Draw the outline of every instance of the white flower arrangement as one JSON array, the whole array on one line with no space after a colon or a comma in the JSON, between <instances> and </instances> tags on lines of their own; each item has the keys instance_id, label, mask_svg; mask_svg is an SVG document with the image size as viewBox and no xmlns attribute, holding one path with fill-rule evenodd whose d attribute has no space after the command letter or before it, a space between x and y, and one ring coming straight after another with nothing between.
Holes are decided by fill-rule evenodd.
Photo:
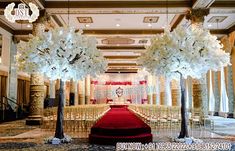
<instances>
[{"instance_id":1,"label":"white flower arrangement","mask_svg":"<svg viewBox=\"0 0 235 151\"><path fill-rule=\"evenodd\" d=\"M100 51L97 50L96 45L96 39L93 37L88 37L79 32L76 33L74 28L57 28L47 32L41 31L37 36L33 36L28 42L19 41L21 42L17 45L17 51L16 60L18 69L24 71L31 73L32 72L36 72L43 73L52 80L58 79L62 79L63 81L72 79L77 80L83 78L89 74L95 76L105 71L107 66L107 62L102 55Z\"/></svg>"},{"instance_id":2,"label":"white flower arrangement","mask_svg":"<svg viewBox=\"0 0 235 151\"><path fill-rule=\"evenodd\" d=\"M216 71L229 64L230 64L230 55L222 50L222 46L215 36L211 35L208 30L192 25L186 28L179 25L174 31L165 30L164 34L156 35L151 41L151 45L147 49L146 53L140 57L139 62L141 64L151 73L155 75L163 75L172 79L179 79L179 75L182 74L183 78L187 78L189 75L193 78L199 78L203 75L207 73L208 70L212 70Z\"/></svg>"}]
</instances>

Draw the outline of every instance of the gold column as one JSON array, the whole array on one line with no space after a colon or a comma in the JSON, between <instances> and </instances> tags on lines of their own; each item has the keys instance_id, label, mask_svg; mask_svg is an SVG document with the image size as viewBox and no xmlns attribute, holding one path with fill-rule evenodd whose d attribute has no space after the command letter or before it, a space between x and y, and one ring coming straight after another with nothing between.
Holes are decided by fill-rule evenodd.
<instances>
[{"instance_id":1,"label":"gold column","mask_svg":"<svg viewBox=\"0 0 235 151\"><path fill-rule=\"evenodd\" d=\"M33 73L31 74L30 83L30 112L27 120L26 121L26 125L40 125L41 123L42 118L43 114L43 110L44 94L44 80L43 75L37 73Z\"/></svg>"},{"instance_id":2,"label":"gold column","mask_svg":"<svg viewBox=\"0 0 235 151\"><path fill-rule=\"evenodd\" d=\"M65 106L69 106L70 104L70 81L65 81L64 84L64 102L65 100L64 105Z\"/></svg>"},{"instance_id":3,"label":"gold column","mask_svg":"<svg viewBox=\"0 0 235 151\"><path fill-rule=\"evenodd\" d=\"M157 98L156 93L153 93L152 98L153 100L153 104L156 105L156 100Z\"/></svg>"},{"instance_id":4,"label":"gold column","mask_svg":"<svg viewBox=\"0 0 235 151\"><path fill-rule=\"evenodd\" d=\"M205 117L208 115L208 102L207 91L206 76L204 76L199 80L195 80L194 78L193 83L193 103L194 109L200 109L201 115Z\"/></svg>"},{"instance_id":5,"label":"gold column","mask_svg":"<svg viewBox=\"0 0 235 151\"><path fill-rule=\"evenodd\" d=\"M193 79L193 108L197 109L201 107L201 104L202 96L201 93L202 95L201 91L202 92L200 84L198 80Z\"/></svg>"},{"instance_id":6,"label":"gold column","mask_svg":"<svg viewBox=\"0 0 235 151\"><path fill-rule=\"evenodd\" d=\"M85 90L84 83L84 79L80 80L79 80L78 84L79 82L78 86L79 84L79 103L80 105L84 105L85 103Z\"/></svg>"},{"instance_id":7,"label":"gold column","mask_svg":"<svg viewBox=\"0 0 235 151\"><path fill-rule=\"evenodd\" d=\"M85 104L90 104L90 76L88 75L85 79Z\"/></svg>"},{"instance_id":8,"label":"gold column","mask_svg":"<svg viewBox=\"0 0 235 151\"><path fill-rule=\"evenodd\" d=\"M90 99L91 101L92 99L92 103L96 103L94 102L93 101L95 100L95 96L94 92L95 88L95 83L94 79L91 79L90 88Z\"/></svg>"},{"instance_id":9,"label":"gold column","mask_svg":"<svg viewBox=\"0 0 235 151\"><path fill-rule=\"evenodd\" d=\"M172 106L180 106L180 98L181 94L180 96L180 90L179 81L173 80L172 79L171 86L172 100Z\"/></svg>"},{"instance_id":10,"label":"gold column","mask_svg":"<svg viewBox=\"0 0 235 151\"><path fill-rule=\"evenodd\" d=\"M152 92L153 93L152 96L152 104L157 104L157 98L156 91L157 93L156 89L156 85L157 87L156 82L156 76L152 76L152 83L153 87Z\"/></svg>"},{"instance_id":11,"label":"gold column","mask_svg":"<svg viewBox=\"0 0 235 151\"><path fill-rule=\"evenodd\" d=\"M165 99L165 92L160 92L160 105L165 105L164 101Z\"/></svg>"},{"instance_id":12,"label":"gold column","mask_svg":"<svg viewBox=\"0 0 235 151\"><path fill-rule=\"evenodd\" d=\"M74 86L75 90L74 91L75 95L74 98L75 96L74 101L74 105L77 106L78 104L78 82L76 81L74 81Z\"/></svg>"},{"instance_id":13,"label":"gold column","mask_svg":"<svg viewBox=\"0 0 235 151\"><path fill-rule=\"evenodd\" d=\"M233 53L231 55L232 71L233 78L234 76L235 78L235 53L234 53L235 51L235 47L233 47ZM235 100L234 98L233 104L234 110L233 116L235 119ZM234 95L235 93L235 87L234 89L235 83L235 79L234 77L233 79L233 83Z\"/></svg>"}]
</instances>

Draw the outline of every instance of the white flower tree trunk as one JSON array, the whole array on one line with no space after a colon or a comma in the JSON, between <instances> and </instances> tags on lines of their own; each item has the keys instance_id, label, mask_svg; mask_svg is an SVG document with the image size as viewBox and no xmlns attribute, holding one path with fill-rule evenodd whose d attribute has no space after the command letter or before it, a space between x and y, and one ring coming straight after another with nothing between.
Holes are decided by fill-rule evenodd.
<instances>
[{"instance_id":1,"label":"white flower tree trunk","mask_svg":"<svg viewBox=\"0 0 235 151\"><path fill-rule=\"evenodd\" d=\"M57 118L56 125L55 136L56 138L63 139L64 137L63 125L64 119L64 83L60 78L60 84L59 95L59 99L58 97L59 101L58 103Z\"/></svg>"},{"instance_id":2,"label":"white flower tree trunk","mask_svg":"<svg viewBox=\"0 0 235 151\"><path fill-rule=\"evenodd\" d=\"M184 81L185 82L182 76L182 74L180 74L180 79L181 95L181 130L179 135L178 138L182 138L189 137L188 132L187 118L186 107L185 92L185 85Z\"/></svg>"}]
</instances>

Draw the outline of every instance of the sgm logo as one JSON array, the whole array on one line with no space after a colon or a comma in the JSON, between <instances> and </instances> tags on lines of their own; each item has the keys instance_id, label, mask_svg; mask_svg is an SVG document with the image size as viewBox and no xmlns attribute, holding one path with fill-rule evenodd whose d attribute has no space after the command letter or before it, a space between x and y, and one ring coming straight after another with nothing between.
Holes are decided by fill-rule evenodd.
<instances>
[{"instance_id":1,"label":"sgm logo","mask_svg":"<svg viewBox=\"0 0 235 151\"><path fill-rule=\"evenodd\" d=\"M31 3L30 2L28 6L25 5L27 4L21 3L17 6L19 7L14 9L15 5L15 3L11 3L8 5L7 6L4 11L4 15L8 21L9 21L13 23L17 20L27 20L31 23L35 21L37 20L35 19L37 19L39 15L39 10L38 8L35 4ZM32 12L30 16L30 11Z\"/></svg>"}]
</instances>

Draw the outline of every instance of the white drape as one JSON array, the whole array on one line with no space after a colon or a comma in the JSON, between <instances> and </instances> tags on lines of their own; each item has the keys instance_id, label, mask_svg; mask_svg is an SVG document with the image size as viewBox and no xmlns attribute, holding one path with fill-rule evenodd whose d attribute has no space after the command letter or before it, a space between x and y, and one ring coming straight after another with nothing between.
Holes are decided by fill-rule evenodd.
<instances>
[{"instance_id":1,"label":"white drape","mask_svg":"<svg viewBox=\"0 0 235 151\"><path fill-rule=\"evenodd\" d=\"M225 82L224 69L222 66L221 70L221 74L220 79L221 77L220 82L221 82L220 97L220 112L227 112L229 111L228 102L228 98L226 90Z\"/></svg>"},{"instance_id":2,"label":"white drape","mask_svg":"<svg viewBox=\"0 0 235 151\"><path fill-rule=\"evenodd\" d=\"M158 75L156 78L156 104L159 105L160 105L160 78Z\"/></svg>"},{"instance_id":3,"label":"white drape","mask_svg":"<svg viewBox=\"0 0 235 151\"><path fill-rule=\"evenodd\" d=\"M213 111L211 112L215 111L215 97L213 92L212 79L212 73L210 69L209 74L209 111Z\"/></svg>"},{"instance_id":4,"label":"white drape","mask_svg":"<svg viewBox=\"0 0 235 151\"><path fill-rule=\"evenodd\" d=\"M167 77L165 77L165 100L164 104L170 106L172 106L172 101L171 90L170 79Z\"/></svg>"}]
</instances>

